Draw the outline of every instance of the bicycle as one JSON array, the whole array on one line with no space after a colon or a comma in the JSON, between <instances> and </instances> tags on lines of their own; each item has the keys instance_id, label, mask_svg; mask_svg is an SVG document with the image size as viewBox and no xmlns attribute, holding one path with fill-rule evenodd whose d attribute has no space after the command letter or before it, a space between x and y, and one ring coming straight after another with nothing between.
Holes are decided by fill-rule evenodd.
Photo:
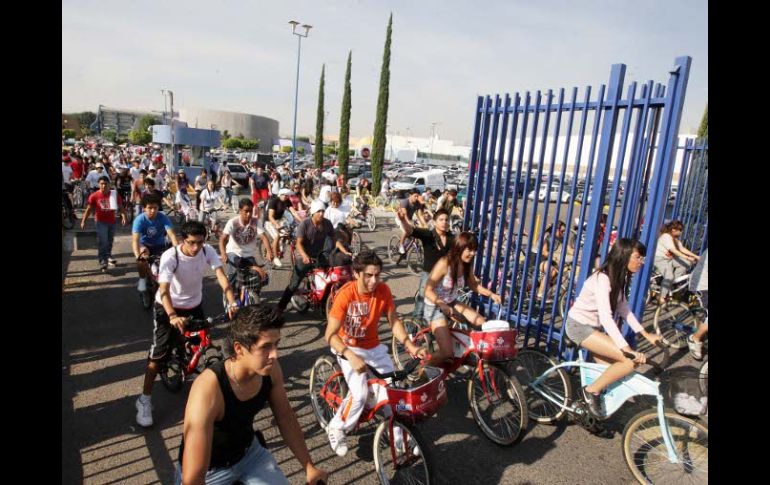
<instances>
[{"instance_id":1,"label":"bicycle","mask_svg":"<svg viewBox=\"0 0 770 485\"><path fill-rule=\"evenodd\" d=\"M670 295L663 304L658 306L654 314L653 323L656 334L660 335L662 340L674 348L678 349L687 347L687 338L696 331L698 327L705 319L708 311L703 307L700 292L689 292L690 273L676 278ZM653 283L651 280L649 296L660 288L661 275L656 273L652 277L657 283L657 288L653 288ZM648 296L649 300L654 297Z\"/></svg>"},{"instance_id":2,"label":"bicycle","mask_svg":"<svg viewBox=\"0 0 770 485\"><path fill-rule=\"evenodd\" d=\"M660 365L649 362L656 376L655 381L636 372L610 385L601 395L604 411L602 416L594 416L582 398L574 395L570 378L566 369L578 367L581 386L585 386L599 377L608 366L604 364L585 362L579 352L578 359L558 364L544 353L533 349L522 349L511 365L511 372L519 377L525 388L530 418L541 424L555 424L566 415L570 416L580 425L592 432L598 431L598 421L609 418L629 399L636 396L654 396L657 400L656 407L641 411L627 423L622 435L622 445L624 459L635 479L641 483L658 483L653 477L666 477L666 483L692 482L707 483L708 463L708 428L700 422L664 409L664 401L669 404L660 389L665 382L658 379L668 359L668 352L664 343L664 363ZM567 347L576 347L575 343L566 339ZM633 354L623 353L627 358L634 358Z\"/></svg>"},{"instance_id":3,"label":"bicycle","mask_svg":"<svg viewBox=\"0 0 770 485\"><path fill-rule=\"evenodd\" d=\"M355 221L360 224L366 224L370 231L374 231L376 228L376 218L374 212L366 202L362 200L360 204L360 209L355 209L350 213L350 217Z\"/></svg>"},{"instance_id":4,"label":"bicycle","mask_svg":"<svg viewBox=\"0 0 770 485\"><path fill-rule=\"evenodd\" d=\"M83 187L84 183L82 180L76 180L72 182L72 191L71 196L73 208L83 208L86 201L84 189Z\"/></svg>"},{"instance_id":5,"label":"bicycle","mask_svg":"<svg viewBox=\"0 0 770 485\"><path fill-rule=\"evenodd\" d=\"M203 217L204 223L207 229L208 238L214 242L218 242L223 230L222 226L217 219L217 212L223 211L225 207L221 207L213 208L209 211L203 210Z\"/></svg>"},{"instance_id":6,"label":"bicycle","mask_svg":"<svg viewBox=\"0 0 770 485\"><path fill-rule=\"evenodd\" d=\"M498 328L486 330L468 330L467 320L459 314L452 318L451 334L453 343L453 354L450 360L442 366L447 375L464 366L474 368L468 383L467 397L474 420L486 437L498 445L509 446L518 442L523 436L523 431L528 427L528 416L524 391L516 377L509 375L505 368L505 362L515 359L517 352L516 341L517 331L509 328ZM420 347L427 347L429 353L434 353L436 349L436 341L426 321L418 323L407 317L404 326L411 341ZM391 346L394 361L399 369L403 369L408 355L405 347L393 336ZM494 322L488 322L489 327L494 327Z\"/></svg>"},{"instance_id":7,"label":"bicycle","mask_svg":"<svg viewBox=\"0 0 770 485\"><path fill-rule=\"evenodd\" d=\"M370 367L369 372L375 377L368 380L369 397L356 427L373 420L384 406L390 406L391 415L380 422L374 434L374 463L379 481L383 484L397 482L433 484L437 482L434 470L435 459L427 441L415 425L436 413L448 400L442 370L431 367L424 367L429 381L411 388L400 385L418 365L420 360L415 359L402 370L381 374ZM324 431L342 403L348 391L346 381L338 363L329 356L321 356L315 362L310 372L309 389L314 415ZM379 386L385 386L388 399L376 402Z\"/></svg>"},{"instance_id":8,"label":"bicycle","mask_svg":"<svg viewBox=\"0 0 770 485\"><path fill-rule=\"evenodd\" d=\"M316 260L310 259L314 267L304 278L297 291L290 300L291 305L300 313L305 313L310 310L318 310L324 307L324 317L328 319L335 296L344 284L354 279L351 266L318 267Z\"/></svg>"},{"instance_id":9,"label":"bicycle","mask_svg":"<svg viewBox=\"0 0 770 485\"><path fill-rule=\"evenodd\" d=\"M162 255L156 254L150 254L152 255L138 257L136 261L146 260L150 269L150 276L147 280L146 290L139 293L140 300L145 310L149 310L151 308L154 301L155 295L159 287L158 280L160 259Z\"/></svg>"},{"instance_id":10,"label":"bicycle","mask_svg":"<svg viewBox=\"0 0 770 485\"><path fill-rule=\"evenodd\" d=\"M405 253L401 254L399 251L400 239L400 235L393 235L389 241L388 246L388 255L391 263L398 266L405 257L407 261L407 266L415 275L421 275L424 259L424 252L420 240L410 236L406 240L404 245Z\"/></svg>"},{"instance_id":11,"label":"bicycle","mask_svg":"<svg viewBox=\"0 0 770 485\"><path fill-rule=\"evenodd\" d=\"M234 268L236 273L235 284L233 290L236 296L236 300L241 308L251 305L261 304L261 289L268 285L272 271L272 265L266 263L257 266L267 267L266 273L264 277L254 270L252 266L246 263L241 259L238 266ZM224 293L221 300L226 311L229 304ZM228 262L228 266L232 267L231 263Z\"/></svg>"},{"instance_id":12,"label":"bicycle","mask_svg":"<svg viewBox=\"0 0 770 485\"><path fill-rule=\"evenodd\" d=\"M76 217L74 211L71 211L69 205L65 201L64 197L69 197L65 190L62 193L62 227L67 230L71 230L74 226Z\"/></svg>"},{"instance_id":13,"label":"bicycle","mask_svg":"<svg viewBox=\"0 0 770 485\"><path fill-rule=\"evenodd\" d=\"M226 313L217 317L202 319L188 318L182 338L171 349L169 358L162 366L159 373L163 385L170 391L176 393L180 391L186 378L191 375L200 373L215 362L223 360L223 354L220 346L214 345L209 334L210 329L216 324L228 321L228 317Z\"/></svg>"}]
</instances>

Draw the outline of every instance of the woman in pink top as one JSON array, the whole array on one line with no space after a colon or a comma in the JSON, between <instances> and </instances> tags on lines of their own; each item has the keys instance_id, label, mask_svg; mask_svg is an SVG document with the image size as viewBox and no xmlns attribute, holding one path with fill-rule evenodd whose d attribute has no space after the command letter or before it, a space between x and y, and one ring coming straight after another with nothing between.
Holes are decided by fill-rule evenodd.
<instances>
[{"instance_id":1,"label":"woman in pink top","mask_svg":"<svg viewBox=\"0 0 770 485\"><path fill-rule=\"evenodd\" d=\"M646 332L629 308L625 296L625 290L630 284L633 274L639 271L644 263L646 250L645 246L637 240L624 238L616 241L602 266L587 278L575 303L569 311L565 329L567 336L577 344L591 352L597 362L610 365L598 379L583 388L583 396L591 411L598 416L602 414L600 392L614 382L633 372L636 365L646 363L644 354L633 351L623 337L615 321L615 316L626 319L630 327L655 346L660 336ZM633 360L626 358L622 351L635 355Z\"/></svg>"}]
</instances>

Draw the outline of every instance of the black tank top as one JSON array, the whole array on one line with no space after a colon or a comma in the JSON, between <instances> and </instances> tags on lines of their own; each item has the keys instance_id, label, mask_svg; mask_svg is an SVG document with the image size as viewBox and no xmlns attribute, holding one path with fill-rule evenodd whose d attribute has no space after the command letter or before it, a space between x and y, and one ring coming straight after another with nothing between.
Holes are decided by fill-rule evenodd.
<instances>
[{"instance_id":1,"label":"black tank top","mask_svg":"<svg viewBox=\"0 0 770 485\"><path fill-rule=\"evenodd\" d=\"M264 406L268 399L272 386L271 376L263 376L261 388L254 397L246 401L239 400L235 395L230 384L225 367L224 360L213 364L208 368L216 374L224 399L225 409L224 417L219 421L215 421L214 425L211 454L209 469L231 466L242 458L245 452L251 444L254 438L253 420L255 416ZM184 446L183 438L179 451L179 462L181 466Z\"/></svg>"}]
</instances>

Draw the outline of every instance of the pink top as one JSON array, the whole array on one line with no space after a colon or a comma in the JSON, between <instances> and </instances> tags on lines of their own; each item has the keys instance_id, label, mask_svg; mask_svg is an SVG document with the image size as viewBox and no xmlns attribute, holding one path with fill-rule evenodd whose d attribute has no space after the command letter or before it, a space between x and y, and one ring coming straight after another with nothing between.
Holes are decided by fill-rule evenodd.
<instances>
[{"instance_id":1,"label":"pink top","mask_svg":"<svg viewBox=\"0 0 770 485\"><path fill-rule=\"evenodd\" d=\"M607 275L600 272L587 278L577 299L568 313L568 317L580 323L597 328L603 327L618 347L622 348L628 345L621 333L613 318L609 297L610 293L610 281ZM637 334L644 329L629 308L622 291L617 305L617 314L628 321L629 325Z\"/></svg>"}]
</instances>

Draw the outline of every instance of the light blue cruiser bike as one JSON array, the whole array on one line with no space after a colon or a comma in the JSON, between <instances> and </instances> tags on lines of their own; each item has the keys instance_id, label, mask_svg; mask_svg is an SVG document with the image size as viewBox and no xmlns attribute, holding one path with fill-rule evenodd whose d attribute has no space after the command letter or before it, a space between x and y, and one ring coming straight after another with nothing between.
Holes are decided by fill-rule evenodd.
<instances>
[{"instance_id":1,"label":"light blue cruiser bike","mask_svg":"<svg viewBox=\"0 0 770 485\"><path fill-rule=\"evenodd\" d=\"M657 405L634 416L625 427L622 438L623 457L634 477L642 484L663 484L708 483L708 428L703 422L686 417L664 407L670 405L668 396L661 392L661 385L667 383L658 379L668 359L668 350L662 345L664 356L663 366L650 363L657 378L653 380L638 373L631 374L609 386L601 395L605 415L596 417L591 413L579 392L574 394L568 368L579 368L581 387L589 384L599 377L608 366L604 364L585 362L579 352L577 360L557 364L552 358L537 350L523 348L511 364L511 371L524 387L530 418L539 423L554 424L568 414L582 426L591 431L599 430L597 422L608 418L633 396L654 396L657 400ZM566 342L568 346L575 346L574 342ZM624 353L626 357L633 358L630 354Z\"/></svg>"}]
</instances>

